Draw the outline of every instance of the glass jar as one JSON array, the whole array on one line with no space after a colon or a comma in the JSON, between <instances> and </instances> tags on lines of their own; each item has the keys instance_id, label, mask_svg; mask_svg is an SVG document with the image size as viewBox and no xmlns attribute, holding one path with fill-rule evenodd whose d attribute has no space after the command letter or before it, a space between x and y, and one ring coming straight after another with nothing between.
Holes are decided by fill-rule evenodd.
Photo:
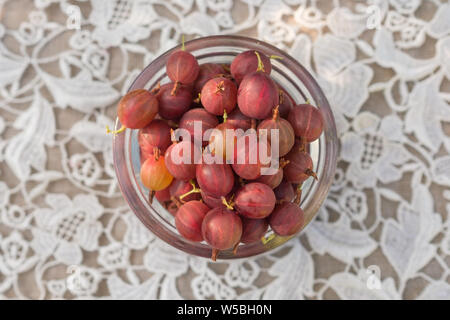
<instances>
[{"instance_id":1,"label":"glass jar","mask_svg":"<svg viewBox=\"0 0 450 320\"><path fill-rule=\"evenodd\" d=\"M199 64L208 63L229 64L238 53L248 50L257 50L269 56L274 54L282 59L272 59L272 69L271 76L294 100L297 104L309 100L311 104L319 108L324 118L324 132L319 139L310 144L310 152L314 165L314 169L319 177L318 181L309 178L304 184L303 188L301 206L305 214L305 228L315 216L326 197L334 176L338 147L336 129L332 112L324 94L309 72L292 57L272 45L250 38L235 36L212 36L193 40L185 43L186 50L192 53L198 60ZM137 138L138 130L128 130L113 137L113 143L114 163L118 181L123 195L132 210L145 226L158 237L169 244L187 253L210 258L212 249L205 243L197 243L187 240L180 236L176 229L173 216L155 199L151 205L148 200L148 191L142 184L139 177L140 167L139 147ZM145 68L130 87L130 91L141 88L151 89L159 82L164 83L169 81L165 72L166 60L173 51L180 50L180 45L161 55ZM219 259L231 259L242 258L261 254L280 246L293 237L282 237L274 235L270 229L265 238L269 240L248 244L240 244L237 252L234 256L231 250L223 251L219 254ZM117 119L116 129L120 128L121 124Z\"/></svg>"}]
</instances>

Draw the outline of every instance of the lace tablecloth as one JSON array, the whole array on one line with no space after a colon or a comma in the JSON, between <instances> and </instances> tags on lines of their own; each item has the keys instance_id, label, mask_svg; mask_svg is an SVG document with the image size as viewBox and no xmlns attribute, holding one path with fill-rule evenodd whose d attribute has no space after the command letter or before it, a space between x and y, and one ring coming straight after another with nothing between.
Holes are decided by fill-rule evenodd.
<instances>
[{"instance_id":1,"label":"lace tablecloth","mask_svg":"<svg viewBox=\"0 0 450 320\"><path fill-rule=\"evenodd\" d=\"M450 298L450 106L450 6L447 1L391 0L354 1L274 0L82 0L0 0L0 297L41 299L86 297L152 299L210 298L217 299L279 299L366 298L371 299ZM212 263L207 260L186 255L156 239L132 214L120 194L112 164L111 137L105 134L105 125L113 123L115 103L139 72L155 57L180 42L182 32L190 38L215 34L241 34L259 38L287 51L309 69L320 83L333 107L341 145L341 154L332 190L318 217L302 234L279 250L261 257L231 262Z\"/></svg>"}]
</instances>

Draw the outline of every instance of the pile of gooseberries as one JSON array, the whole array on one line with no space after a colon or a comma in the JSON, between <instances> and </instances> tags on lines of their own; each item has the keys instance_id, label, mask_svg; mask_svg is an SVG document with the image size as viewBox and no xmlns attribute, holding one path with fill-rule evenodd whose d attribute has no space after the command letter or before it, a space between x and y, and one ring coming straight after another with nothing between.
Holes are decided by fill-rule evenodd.
<instances>
[{"instance_id":1,"label":"pile of gooseberries","mask_svg":"<svg viewBox=\"0 0 450 320\"><path fill-rule=\"evenodd\" d=\"M324 126L321 110L307 102L296 103L284 88L274 81L271 76L272 67L271 56L264 52L249 50L238 54L230 65L211 63L199 64L194 55L187 51L183 42L182 47L169 55L166 65L166 72L170 82L158 86L150 90L140 89L129 92L119 102L117 115L123 127L113 133L117 134L127 129L139 129L138 138L141 160L140 178L142 183L150 192L149 202L158 200L174 215L176 228L181 236L192 242L206 242L211 248L213 261L222 250L232 249L236 252L240 243L251 243L262 241L269 229L279 236L292 236L303 228L305 219L300 203L302 183L310 177L317 178L309 152L309 144L321 136ZM174 136L177 128L185 129L189 134L188 138ZM263 172L273 163L277 164L275 170ZM214 157L223 161L207 162L208 158ZM261 158L263 153L272 161L268 163ZM190 162L176 162L181 158L189 158ZM273 146L278 146L277 153L273 153ZM255 156L256 160L251 163L249 159ZM279 135L272 136L274 129ZM231 138L225 132L232 132Z\"/></svg>"}]
</instances>

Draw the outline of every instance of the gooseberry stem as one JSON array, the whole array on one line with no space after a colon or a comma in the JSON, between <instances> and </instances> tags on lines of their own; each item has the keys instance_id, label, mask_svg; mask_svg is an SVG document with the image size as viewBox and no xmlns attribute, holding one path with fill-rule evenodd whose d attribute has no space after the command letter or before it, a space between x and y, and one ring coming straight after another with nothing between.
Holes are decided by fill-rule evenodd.
<instances>
[{"instance_id":1,"label":"gooseberry stem","mask_svg":"<svg viewBox=\"0 0 450 320\"><path fill-rule=\"evenodd\" d=\"M155 194L155 191L151 190L149 194L149 203L152 204Z\"/></svg>"},{"instance_id":2,"label":"gooseberry stem","mask_svg":"<svg viewBox=\"0 0 450 320\"><path fill-rule=\"evenodd\" d=\"M157 162L158 161L160 156L160 149L157 147L155 147L153 148L154 158Z\"/></svg>"},{"instance_id":3,"label":"gooseberry stem","mask_svg":"<svg viewBox=\"0 0 450 320\"><path fill-rule=\"evenodd\" d=\"M183 33L182 38L182 45L181 50L184 51L185 51L185 36Z\"/></svg>"},{"instance_id":4,"label":"gooseberry stem","mask_svg":"<svg viewBox=\"0 0 450 320\"><path fill-rule=\"evenodd\" d=\"M310 169L308 169L305 171L305 175L306 173L307 175L313 177L317 182L318 178L318 177L316 173Z\"/></svg>"},{"instance_id":5,"label":"gooseberry stem","mask_svg":"<svg viewBox=\"0 0 450 320\"><path fill-rule=\"evenodd\" d=\"M194 103L198 103L198 105L201 101L201 93L198 93L198 97L193 100Z\"/></svg>"},{"instance_id":6,"label":"gooseberry stem","mask_svg":"<svg viewBox=\"0 0 450 320\"><path fill-rule=\"evenodd\" d=\"M283 60L283 57L276 55L271 55L270 54L269 59L279 60Z\"/></svg>"},{"instance_id":7,"label":"gooseberry stem","mask_svg":"<svg viewBox=\"0 0 450 320\"><path fill-rule=\"evenodd\" d=\"M121 128L115 131L112 131L109 127L107 124L106 129L107 134L113 133L112 134L116 135L126 130L126 128L123 124L121 127Z\"/></svg>"},{"instance_id":8,"label":"gooseberry stem","mask_svg":"<svg viewBox=\"0 0 450 320\"><path fill-rule=\"evenodd\" d=\"M304 137L302 137L300 138L301 142L299 147L299 151L302 152L306 152L306 144L307 146L306 138Z\"/></svg>"},{"instance_id":9,"label":"gooseberry stem","mask_svg":"<svg viewBox=\"0 0 450 320\"><path fill-rule=\"evenodd\" d=\"M233 254L236 255L237 253L238 248L239 244L239 241L238 244L237 242L233 248Z\"/></svg>"},{"instance_id":10,"label":"gooseberry stem","mask_svg":"<svg viewBox=\"0 0 450 320\"><path fill-rule=\"evenodd\" d=\"M286 165L290 163L290 160L286 160L283 158L281 158L280 161L280 168L283 169Z\"/></svg>"},{"instance_id":11,"label":"gooseberry stem","mask_svg":"<svg viewBox=\"0 0 450 320\"><path fill-rule=\"evenodd\" d=\"M219 249L213 248L212 251L211 259L215 262L219 253Z\"/></svg>"},{"instance_id":12,"label":"gooseberry stem","mask_svg":"<svg viewBox=\"0 0 450 320\"><path fill-rule=\"evenodd\" d=\"M228 116L226 111L224 108L223 118L223 122L224 124L227 120Z\"/></svg>"},{"instance_id":13,"label":"gooseberry stem","mask_svg":"<svg viewBox=\"0 0 450 320\"><path fill-rule=\"evenodd\" d=\"M161 86L159 80L157 84L150 92L151 94L156 95L160 90Z\"/></svg>"},{"instance_id":14,"label":"gooseberry stem","mask_svg":"<svg viewBox=\"0 0 450 320\"><path fill-rule=\"evenodd\" d=\"M273 110L273 115L272 119L275 121L277 121L279 118L279 105L277 105Z\"/></svg>"},{"instance_id":15,"label":"gooseberry stem","mask_svg":"<svg viewBox=\"0 0 450 320\"><path fill-rule=\"evenodd\" d=\"M178 81L177 80L174 84L174 85L171 91L171 95L174 96L177 94L178 89L180 85L180 82Z\"/></svg>"},{"instance_id":16,"label":"gooseberry stem","mask_svg":"<svg viewBox=\"0 0 450 320\"><path fill-rule=\"evenodd\" d=\"M256 71L260 71L265 72L264 65L258 52L256 51L255 50L256 57L257 55L258 63L258 67Z\"/></svg>"},{"instance_id":17,"label":"gooseberry stem","mask_svg":"<svg viewBox=\"0 0 450 320\"><path fill-rule=\"evenodd\" d=\"M279 90L279 104L283 104L284 100L284 95L282 90Z\"/></svg>"},{"instance_id":18,"label":"gooseberry stem","mask_svg":"<svg viewBox=\"0 0 450 320\"><path fill-rule=\"evenodd\" d=\"M227 209L232 210L234 210L233 204L230 200L230 203L228 202L224 196L221 197L222 201L222 205L223 204L225 205Z\"/></svg>"},{"instance_id":19,"label":"gooseberry stem","mask_svg":"<svg viewBox=\"0 0 450 320\"><path fill-rule=\"evenodd\" d=\"M295 204L299 205L301 200L302 192L302 188L303 184L299 184L296 189L296 195L294 201Z\"/></svg>"},{"instance_id":20,"label":"gooseberry stem","mask_svg":"<svg viewBox=\"0 0 450 320\"><path fill-rule=\"evenodd\" d=\"M189 181L189 182L192 186L192 190L191 190L184 194L178 197L182 203L186 203L185 202L183 199L189 195L195 193L200 193L201 191L201 189L196 187L195 182L192 180Z\"/></svg>"},{"instance_id":21,"label":"gooseberry stem","mask_svg":"<svg viewBox=\"0 0 450 320\"><path fill-rule=\"evenodd\" d=\"M261 242L265 245L266 244L270 241L275 238L275 234L274 233L270 234L267 238L264 236L261 238Z\"/></svg>"}]
</instances>

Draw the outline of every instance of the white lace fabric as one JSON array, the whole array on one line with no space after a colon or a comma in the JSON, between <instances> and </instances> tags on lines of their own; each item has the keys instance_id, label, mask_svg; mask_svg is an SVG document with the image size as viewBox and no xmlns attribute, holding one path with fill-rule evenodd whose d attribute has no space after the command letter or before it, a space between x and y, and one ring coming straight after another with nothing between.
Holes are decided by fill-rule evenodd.
<instances>
[{"instance_id":1,"label":"white lace fabric","mask_svg":"<svg viewBox=\"0 0 450 320\"><path fill-rule=\"evenodd\" d=\"M411 299L450 298L450 6L447 1L391 0L352 1L276 0L90 0L0 0L0 297L29 299L92 298L136 299L327 299ZM182 32L190 38L215 34L241 34L259 38L287 51L309 69L322 86L335 115L341 147L337 173L330 193L316 220L299 236L275 252L244 260L215 263L180 252L154 237L134 216L119 192L112 163L111 137L105 134L105 125L112 125L117 101L140 71L155 57L180 42Z\"/></svg>"}]
</instances>

